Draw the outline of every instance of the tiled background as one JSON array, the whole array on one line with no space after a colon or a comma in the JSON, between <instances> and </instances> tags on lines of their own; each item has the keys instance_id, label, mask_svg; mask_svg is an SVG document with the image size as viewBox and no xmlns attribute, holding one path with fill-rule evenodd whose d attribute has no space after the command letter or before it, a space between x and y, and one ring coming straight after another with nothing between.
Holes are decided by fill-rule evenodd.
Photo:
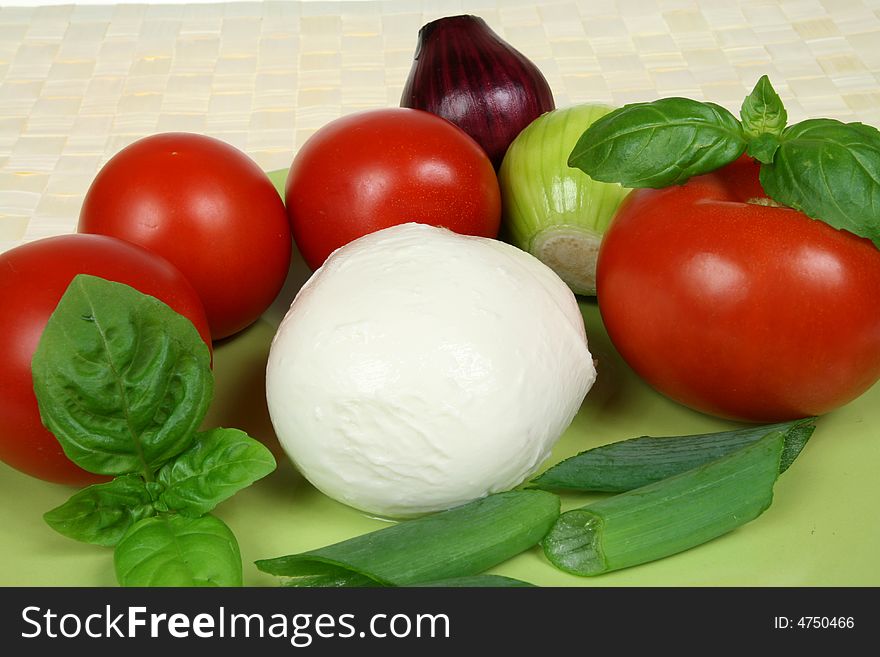
<instances>
[{"instance_id":1,"label":"tiled background","mask_svg":"<svg viewBox=\"0 0 880 657\"><path fill-rule=\"evenodd\" d=\"M171 5L0 7L0 251L40 237L74 231L83 195L99 167L118 150L141 136L162 131L195 131L221 138L244 150L267 170L286 168L299 145L320 126L338 116L361 109L397 104L411 61L419 27L437 16L476 13L543 70L560 106L591 101L619 104L673 94L711 100L735 110L760 75L767 73L785 101L792 121L819 115L880 125L880 0L597 0L537 2L533 0L377 0L364 2L280 2Z\"/></svg>"}]
</instances>

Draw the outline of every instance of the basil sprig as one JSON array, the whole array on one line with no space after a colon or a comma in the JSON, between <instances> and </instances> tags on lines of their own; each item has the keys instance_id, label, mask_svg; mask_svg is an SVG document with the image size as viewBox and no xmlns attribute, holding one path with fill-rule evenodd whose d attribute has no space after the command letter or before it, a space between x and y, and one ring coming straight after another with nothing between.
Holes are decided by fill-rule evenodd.
<instances>
[{"instance_id":1,"label":"basil sprig","mask_svg":"<svg viewBox=\"0 0 880 657\"><path fill-rule=\"evenodd\" d=\"M766 194L774 200L833 226L867 238L880 247L880 131L869 125L826 119L811 119L786 127L787 112L767 76L763 76L743 103L739 120L719 106L679 97L627 105L606 115L586 129L569 157L569 164L602 182L616 182L626 187L663 187L682 184L692 177L705 174L729 164L745 152L761 163L760 180Z\"/></svg>"},{"instance_id":2,"label":"basil sprig","mask_svg":"<svg viewBox=\"0 0 880 657\"><path fill-rule=\"evenodd\" d=\"M846 124L830 119L812 119L793 125L783 132L779 148L771 164L762 164L759 178L766 194L778 202L801 211L811 217L819 219L838 229L842 229L870 239L880 247L880 132L871 126L855 123Z\"/></svg>"},{"instance_id":3,"label":"basil sprig","mask_svg":"<svg viewBox=\"0 0 880 657\"><path fill-rule=\"evenodd\" d=\"M91 473L117 475L112 481L87 487L43 517L59 533L79 541L113 547L118 582L127 586L242 585L241 559L234 535L220 519L207 514L220 502L276 469L274 458L266 447L239 430L219 428L198 433L214 391L209 350L192 324L163 303L128 286L84 274L74 278L46 325L32 362L34 385L42 420L55 435L68 458Z\"/></svg>"}]
</instances>

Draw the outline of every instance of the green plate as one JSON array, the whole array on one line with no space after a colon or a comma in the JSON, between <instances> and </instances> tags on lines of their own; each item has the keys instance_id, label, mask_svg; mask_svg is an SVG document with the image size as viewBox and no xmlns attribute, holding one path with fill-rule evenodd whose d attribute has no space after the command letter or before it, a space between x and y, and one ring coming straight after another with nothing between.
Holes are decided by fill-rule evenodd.
<instances>
[{"instance_id":1,"label":"green plate","mask_svg":"<svg viewBox=\"0 0 880 657\"><path fill-rule=\"evenodd\" d=\"M537 548L520 555L491 571L548 586L880 586L880 521L880 480L875 472L880 464L880 385L876 385L858 399L819 420L814 436L796 462L776 483L774 504L756 520L709 543L656 562L592 578L577 578L552 568ZM218 507L217 514L232 528L239 540L244 564L244 580L247 585L272 586L276 581L253 567L254 560L312 549L383 527L385 523L337 503L317 491L297 473L278 447L267 412L264 394L264 369L274 329L309 271L297 256L282 294L260 321L242 333L215 346L216 395L205 426L239 427L270 445L280 461L277 471ZM116 586L111 549L74 542L53 532L42 520L42 513L64 502L74 489L38 481L0 463L0 498L4 499L0 537L0 585ZM592 352L598 363L599 377L570 428L560 440L546 466L590 447L639 435L677 435L726 429L737 425L693 412L654 392L633 373L614 350L603 327L595 301L580 300ZM597 496L564 494L563 509L581 506ZM283 183L284 171L271 174L277 187Z\"/></svg>"}]
</instances>

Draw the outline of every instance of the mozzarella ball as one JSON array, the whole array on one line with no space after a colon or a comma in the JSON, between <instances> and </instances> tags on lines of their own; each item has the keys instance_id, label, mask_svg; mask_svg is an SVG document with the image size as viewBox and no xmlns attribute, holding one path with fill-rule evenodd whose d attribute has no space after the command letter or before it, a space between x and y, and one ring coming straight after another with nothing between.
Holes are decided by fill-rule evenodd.
<instances>
[{"instance_id":1,"label":"mozzarella ball","mask_svg":"<svg viewBox=\"0 0 880 657\"><path fill-rule=\"evenodd\" d=\"M576 299L563 280L530 254L497 240L456 234L446 229L411 223L368 234L335 251L297 294L273 341L267 365L267 403L280 444L304 476L325 495L375 516L401 518L447 509L490 494L513 488L535 472L574 417L597 376Z\"/></svg>"}]
</instances>

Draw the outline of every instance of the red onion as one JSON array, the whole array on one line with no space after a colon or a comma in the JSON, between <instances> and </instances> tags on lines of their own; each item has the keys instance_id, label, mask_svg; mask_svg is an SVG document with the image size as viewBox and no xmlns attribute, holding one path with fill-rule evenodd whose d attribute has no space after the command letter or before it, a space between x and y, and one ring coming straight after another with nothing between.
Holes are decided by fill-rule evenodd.
<instances>
[{"instance_id":1,"label":"red onion","mask_svg":"<svg viewBox=\"0 0 880 657\"><path fill-rule=\"evenodd\" d=\"M402 94L401 106L430 111L458 125L484 148L497 170L510 143L534 119L555 107L552 93L544 76L530 60L503 40L479 17L466 15L438 19L423 26L420 30L413 64Z\"/></svg>"}]
</instances>

